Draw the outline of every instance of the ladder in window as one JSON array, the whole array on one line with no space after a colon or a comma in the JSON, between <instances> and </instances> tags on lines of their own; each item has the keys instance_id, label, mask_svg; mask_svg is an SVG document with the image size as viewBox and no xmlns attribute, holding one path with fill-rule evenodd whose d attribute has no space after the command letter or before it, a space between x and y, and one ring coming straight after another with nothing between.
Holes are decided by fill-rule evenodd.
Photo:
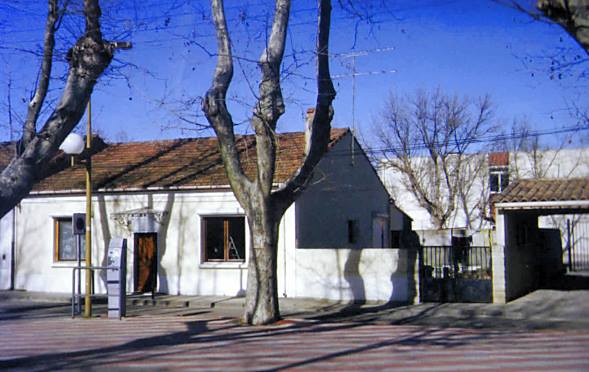
<instances>
[{"instance_id":1,"label":"ladder in window","mask_svg":"<svg viewBox=\"0 0 589 372\"><path fill-rule=\"evenodd\" d=\"M231 235L229 235L229 246L230 258L232 253L236 259L241 259L241 258L238 251L234 241Z\"/></svg>"}]
</instances>

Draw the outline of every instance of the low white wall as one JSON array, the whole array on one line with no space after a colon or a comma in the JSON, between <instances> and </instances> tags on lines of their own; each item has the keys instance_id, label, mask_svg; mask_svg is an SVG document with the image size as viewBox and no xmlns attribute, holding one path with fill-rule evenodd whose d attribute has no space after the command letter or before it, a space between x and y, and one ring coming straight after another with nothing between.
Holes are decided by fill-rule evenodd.
<instances>
[{"instance_id":1,"label":"low white wall","mask_svg":"<svg viewBox=\"0 0 589 372\"><path fill-rule=\"evenodd\" d=\"M295 263L296 297L309 297L348 301L361 300L386 301L394 301L405 302L409 300L409 279L407 273L407 252L399 249L318 249L296 249Z\"/></svg>"},{"instance_id":2,"label":"low white wall","mask_svg":"<svg viewBox=\"0 0 589 372\"><path fill-rule=\"evenodd\" d=\"M11 284L11 268L12 254L11 256L13 233L12 229L13 219L13 210L0 219L0 290L9 289Z\"/></svg>"}]
</instances>

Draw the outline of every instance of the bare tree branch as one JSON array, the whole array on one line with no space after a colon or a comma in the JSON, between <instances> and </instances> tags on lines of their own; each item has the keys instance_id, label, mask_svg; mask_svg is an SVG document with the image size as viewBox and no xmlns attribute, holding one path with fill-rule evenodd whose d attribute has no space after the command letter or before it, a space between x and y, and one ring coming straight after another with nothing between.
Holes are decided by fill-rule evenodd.
<instances>
[{"instance_id":1,"label":"bare tree branch","mask_svg":"<svg viewBox=\"0 0 589 372\"><path fill-rule=\"evenodd\" d=\"M589 55L589 2L586 0L538 0L536 6L546 17L563 27L584 50Z\"/></svg>"},{"instance_id":2,"label":"bare tree branch","mask_svg":"<svg viewBox=\"0 0 589 372\"><path fill-rule=\"evenodd\" d=\"M309 136L308 147L305 152L306 156L302 165L292 177L273 194L277 211L281 215L303 191L315 167L323 155L327 151L330 135L333 112L332 103L336 95L329 69L329 37L331 21L331 0L319 0L319 7L317 46L317 99L314 116L307 134Z\"/></svg>"},{"instance_id":3,"label":"bare tree branch","mask_svg":"<svg viewBox=\"0 0 589 372\"><path fill-rule=\"evenodd\" d=\"M51 74L53 59L53 53L55 45L55 34L57 30L58 21L63 14L65 8L59 9L57 0L50 0L47 18L45 28L43 54L41 69L39 79L35 93L28 106L27 116L23 128L22 138L17 151L20 151L30 143L36 134L36 127L38 118L45 99L47 95Z\"/></svg>"},{"instance_id":4,"label":"bare tree branch","mask_svg":"<svg viewBox=\"0 0 589 372\"><path fill-rule=\"evenodd\" d=\"M97 79L111 62L114 48L121 46L116 43L105 42L102 38L99 21L100 11L98 0L84 0L84 12L86 20L86 28L85 32L70 50L68 54L69 70L63 93L59 102L41 129L29 142L2 172L0 176L0 216L4 215L14 207L31 189L35 181L42 176L46 165L57 152L58 147L77 124L85 112L85 108Z\"/></svg>"},{"instance_id":5,"label":"bare tree branch","mask_svg":"<svg viewBox=\"0 0 589 372\"><path fill-rule=\"evenodd\" d=\"M226 104L226 95L233 76L233 65L230 39L226 21L223 0L212 0L212 12L215 25L218 52L217 57L217 63L212 84L202 101L202 109L209 122L214 129L218 138L222 157L229 180L238 200L245 204L254 184L248 179L243 171L239 158L233 129L234 125Z\"/></svg>"}]
</instances>

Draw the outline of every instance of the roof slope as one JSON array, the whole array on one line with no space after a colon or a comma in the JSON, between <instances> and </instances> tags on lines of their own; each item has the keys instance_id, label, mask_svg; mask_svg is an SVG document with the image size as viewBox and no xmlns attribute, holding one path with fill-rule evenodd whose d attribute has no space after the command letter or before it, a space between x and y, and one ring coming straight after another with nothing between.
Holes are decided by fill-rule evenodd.
<instances>
[{"instance_id":1,"label":"roof slope","mask_svg":"<svg viewBox=\"0 0 589 372\"><path fill-rule=\"evenodd\" d=\"M572 201L589 200L589 178L572 178L570 179L523 179L513 183L501 194L496 196L495 203L528 202L565 201Z\"/></svg>"},{"instance_id":2,"label":"roof slope","mask_svg":"<svg viewBox=\"0 0 589 372\"><path fill-rule=\"evenodd\" d=\"M218 140L214 137L158 141L122 143L109 145L92 156L92 173L94 189L103 190L128 190L180 188L225 187L229 185L218 149ZM304 156L305 136L302 132L278 134L276 168L274 183L284 182L301 166ZM85 186L85 172L83 164L65 169L42 180L34 187L33 191L47 193L83 190ZM248 176L253 177L256 169L255 136L238 136L237 141L244 170ZM331 146L349 132L347 129L331 129Z\"/></svg>"},{"instance_id":3,"label":"roof slope","mask_svg":"<svg viewBox=\"0 0 589 372\"><path fill-rule=\"evenodd\" d=\"M0 145L0 171L7 167L14 156L15 152L15 142L1 142Z\"/></svg>"}]
</instances>

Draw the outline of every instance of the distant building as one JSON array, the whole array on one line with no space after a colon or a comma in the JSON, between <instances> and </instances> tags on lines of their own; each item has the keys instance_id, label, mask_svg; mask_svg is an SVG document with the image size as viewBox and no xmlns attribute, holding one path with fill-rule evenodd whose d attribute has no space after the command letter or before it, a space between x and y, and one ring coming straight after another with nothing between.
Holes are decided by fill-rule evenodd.
<instances>
[{"instance_id":1,"label":"distant building","mask_svg":"<svg viewBox=\"0 0 589 372\"><path fill-rule=\"evenodd\" d=\"M500 193L513 181L520 179L539 178L568 178L589 176L589 148L572 149L568 149L508 153L504 152L494 153L483 153L476 155L476 161L483 161L486 165L472 176L473 183L467 196L468 204L474 212L470 215L471 227L468 226L464 211L459 207L457 199L454 210L445 227L447 229L463 229L474 231L488 229L493 226L493 218L490 208L490 201L493 195ZM436 226L432 223L429 212L420 206L413 193L408 189L406 177L399 171L387 165L387 161L383 160L379 166L379 173L385 185L391 194L397 206L413 219L413 230L435 230Z\"/></svg>"}]
</instances>

